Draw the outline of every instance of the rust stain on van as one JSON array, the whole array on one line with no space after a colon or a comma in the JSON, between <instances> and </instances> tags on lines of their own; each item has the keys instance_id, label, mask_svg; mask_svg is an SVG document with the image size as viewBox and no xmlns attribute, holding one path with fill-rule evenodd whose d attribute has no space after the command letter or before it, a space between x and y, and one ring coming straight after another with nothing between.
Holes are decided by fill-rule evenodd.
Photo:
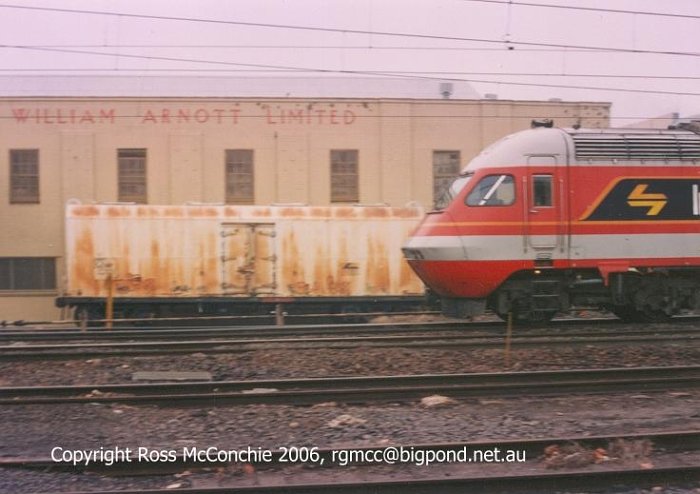
<instances>
[{"instance_id":1,"label":"rust stain on van","mask_svg":"<svg viewBox=\"0 0 700 494\"><path fill-rule=\"evenodd\" d=\"M385 294L390 292L390 277L387 250L385 246L375 238L369 236L368 241L368 256L366 269L367 289L370 294Z\"/></svg>"},{"instance_id":2,"label":"rust stain on van","mask_svg":"<svg viewBox=\"0 0 700 494\"><path fill-rule=\"evenodd\" d=\"M226 206L224 210L224 215L227 217L239 217L240 215L240 210L237 208L229 206Z\"/></svg>"},{"instance_id":3,"label":"rust stain on van","mask_svg":"<svg viewBox=\"0 0 700 494\"><path fill-rule=\"evenodd\" d=\"M311 207L310 210L309 214L311 217L318 218L325 218L329 217L329 212L328 208L324 207Z\"/></svg>"},{"instance_id":4,"label":"rust stain on van","mask_svg":"<svg viewBox=\"0 0 700 494\"><path fill-rule=\"evenodd\" d=\"M314 271L312 292L317 295L320 294L325 295L330 293L330 288L335 283L330 272L330 268L328 254L320 245L317 245L315 250L314 261Z\"/></svg>"},{"instance_id":5,"label":"rust stain on van","mask_svg":"<svg viewBox=\"0 0 700 494\"><path fill-rule=\"evenodd\" d=\"M122 252L120 268L120 273L126 273L128 272L130 256L130 247L128 242L123 242L122 247Z\"/></svg>"},{"instance_id":6,"label":"rust stain on van","mask_svg":"<svg viewBox=\"0 0 700 494\"><path fill-rule=\"evenodd\" d=\"M162 278L160 252L160 246L157 239L152 239L150 245L150 256L148 260L148 269L144 274L146 279L153 279L153 285L150 287L143 286L149 295L154 295L159 290Z\"/></svg>"},{"instance_id":7,"label":"rust stain on van","mask_svg":"<svg viewBox=\"0 0 700 494\"><path fill-rule=\"evenodd\" d=\"M419 294L423 292L423 286L422 284L413 272L408 263L405 259L400 260L399 287L399 291L403 294Z\"/></svg>"},{"instance_id":8,"label":"rust stain on van","mask_svg":"<svg viewBox=\"0 0 700 494\"><path fill-rule=\"evenodd\" d=\"M353 208L349 207L339 207L334 210L334 216L338 218L352 218L356 216L355 211Z\"/></svg>"},{"instance_id":9,"label":"rust stain on van","mask_svg":"<svg viewBox=\"0 0 700 494\"><path fill-rule=\"evenodd\" d=\"M298 218L304 216L302 208L297 207L285 207L280 209L279 213L280 217L285 218Z\"/></svg>"},{"instance_id":10,"label":"rust stain on van","mask_svg":"<svg viewBox=\"0 0 700 494\"><path fill-rule=\"evenodd\" d=\"M72 207L71 213L73 216L84 217L94 217L99 216L99 210L96 206L90 205L86 205L84 206Z\"/></svg>"},{"instance_id":11,"label":"rust stain on van","mask_svg":"<svg viewBox=\"0 0 700 494\"><path fill-rule=\"evenodd\" d=\"M166 207L163 212L164 216L171 217L175 217L179 218L184 216L184 213L181 207Z\"/></svg>"},{"instance_id":12,"label":"rust stain on van","mask_svg":"<svg viewBox=\"0 0 700 494\"><path fill-rule=\"evenodd\" d=\"M293 230L282 237L282 249L285 262L282 265L282 279L290 293L294 295L305 295L309 293L310 287L306 280L304 267L301 261L299 245Z\"/></svg>"},{"instance_id":13,"label":"rust stain on van","mask_svg":"<svg viewBox=\"0 0 700 494\"><path fill-rule=\"evenodd\" d=\"M195 217L199 218L206 217L210 217L210 218L218 216L218 212L216 208L210 207L205 207L197 206L188 208L188 213L189 217Z\"/></svg>"},{"instance_id":14,"label":"rust stain on van","mask_svg":"<svg viewBox=\"0 0 700 494\"><path fill-rule=\"evenodd\" d=\"M129 216L129 211L124 208L122 208L114 206L109 206L111 207L108 207L106 212L108 217L118 217Z\"/></svg>"},{"instance_id":15,"label":"rust stain on van","mask_svg":"<svg viewBox=\"0 0 700 494\"><path fill-rule=\"evenodd\" d=\"M99 283L94 277L94 244L91 230L85 227L76 240L73 264L71 267L74 284L71 288L84 293L95 294L99 293Z\"/></svg>"},{"instance_id":16,"label":"rust stain on van","mask_svg":"<svg viewBox=\"0 0 700 494\"><path fill-rule=\"evenodd\" d=\"M385 218L389 217L390 213L385 207L367 207L363 209L363 216L366 218Z\"/></svg>"},{"instance_id":17,"label":"rust stain on van","mask_svg":"<svg viewBox=\"0 0 700 494\"><path fill-rule=\"evenodd\" d=\"M257 208L253 210L253 216L258 217L269 217L272 215L272 211L268 208Z\"/></svg>"},{"instance_id":18,"label":"rust stain on van","mask_svg":"<svg viewBox=\"0 0 700 494\"><path fill-rule=\"evenodd\" d=\"M417 221L422 218L423 214L419 209L403 208L392 208L392 216L396 218L413 218Z\"/></svg>"},{"instance_id":19,"label":"rust stain on van","mask_svg":"<svg viewBox=\"0 0 700 494\"><path fill-rule=\"evenodd\" d=\"M221 292L220 285L219 260L216 255L217 251L216 247L218 239L216 233L212 233L206 236L205 255L204 280L205 292L209 294L217 294Z\"/></svg>"},{"instance_id":20,"label":"rust stain on van","mask_svg":"<svg viewBox=\"0 0 700 494\"><path fill-rule=\"evenodd\" d=\"M352 284L355 272L349 269L350 267L348 262L349 256L348 251L347 238L344 236L338 239L339 245L339 257L335 267L335 276L331 278L332 283L329 288L330 290L330 294L345 296L351 295L352 291Z\"/></svg>"}]
</instances>

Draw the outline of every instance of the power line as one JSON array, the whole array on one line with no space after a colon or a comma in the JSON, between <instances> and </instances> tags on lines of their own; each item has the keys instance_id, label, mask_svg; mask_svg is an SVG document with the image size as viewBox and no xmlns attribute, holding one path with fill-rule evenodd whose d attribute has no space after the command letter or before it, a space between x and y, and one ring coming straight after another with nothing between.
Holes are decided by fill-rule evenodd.
<instances>
[{"instance_id":1,"label":"power line","mask_svg":"<svg viewBox=\"0 0 700 494\"><path fill-rule=\"evenodd\" d=\"M657 16L677 18L700 19L700 16L695 15L667 13L617 9L586 7L570 5L557 5L528 2L523 2L515 0L510 0L506 1L502 0L460 0L464 2L474 2L507 5L543 8L550 8L572 10L599 12Z\"/></svg>"},{"instance_id":2,"label":"power line","mask_svg":"<svg viewBox=\"0 0 700 494\"><path fill-rule=\"evenodd\" d=\"M419 75L389 73L381 71L368 71L337 69L329 69L246 63L185 58L138 55L118 53L97 52L86 50L78 50L34 47L11 45L0 45L0 48L5 48L92 55L148 60L226 65L232 66L251 67L261 69L278 69L282 71L305 71L311 73L355 75L365 75L383 77L395 77L399 75L403 78L410 79L463 82L518 86L542 87L564 89L578 89L646 94L662 94L680 96L700 96L700 93L622 88L569 85L490 80L448 77L434 77Z\"/></svg>"},{"instance_id":3,"label":"power line","mask_svg":"<svg viewBox=\"0 0 700 494\"><path fill-rule=\"evenodd\" d=\"M136 68L120 68L116 69L108 68L0 68L0 77L14 77L3 73L15 73L48 72L48 74L28 74L32 77L57 77L56 73L66 72L65 77L81 77L77 73L89 73L91 77L134 77L130 75L119 76L123 73L139 73L139 77L145 78L152 77L163 77L163 75L149 73L196 73L231 74L300 73L315 73L317 69L209 69L205 68L189 69L155 68L142 69ZM385 70L380 73L386 75L457 75L541 77L568 78L574 77L581 78L637 79L681 80L700 80L700 76L666 76L639 74L568 73L538 72L484 72L462 71L415 71ZM359 73L376 74L367 70L358 70ZM187 75L184 77L199 77L192 75Z\"/></svg>"},{"instance_id":4,"label":"power line","mask_svg":"<svg viewBox=\"0 0 700 494\"><path fill-rule=\"evenodd\" d=\"M134 48L165 48L216 49L260 49L293 50L307 49L312 50L353 50L378 51L503 51L503 47L431 46L395 46L369 45L251 45L229 44L213 44L209 45L197 44L147 44L143 45L129 44L42 44L38 45L22 45L27 47L48 48L121 48L125 49ZM557 53L589 53L608 50L553 48L518 48L518 52Z\"/></svg>"},{"instance_id":5,"label":"power line","mask_svg":"<svg viewBox=\"0 0 700 494\"><path fill-rule=\"evenodd\" d=\"M522 46L556 48L567 48L613 52L641 54L649 54L673 56L686 56L699 57L700 53L658 50L645 50L630 48L617 48L597 46L573 45L564 44L520 41L508 41L484 38L473 38L453 36L410 33L376 31L352 29L329 28L316 26L305 26L210 19L126 13L120 12L52 8L46 7L36 7L8 4L0 4L0 8L18 9L64 13L112 16L127 18L205 23L224 25L233 25L279 29L300 30L318 32L331 32L344 34L382 36L450 41L473 42L502 45L510 49L516 46Z\"/></svg>"}]
</instances>

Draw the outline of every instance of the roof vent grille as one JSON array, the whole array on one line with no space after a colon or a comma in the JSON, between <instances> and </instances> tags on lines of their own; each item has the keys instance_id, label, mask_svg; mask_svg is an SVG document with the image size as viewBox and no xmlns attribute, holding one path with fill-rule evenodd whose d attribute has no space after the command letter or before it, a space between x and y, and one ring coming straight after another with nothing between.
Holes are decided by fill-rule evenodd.
<instances>
[{"instance_id":1,"label":"roof vent grille","mask_svg":"<svg viewBox=\"0 0 700 494\"><path fill-rule=\"evenodd\" d=\"M630 160L700 160L700 136L691 134L592 134L578 133L572 135L577 159L607 159Z\"/></svg>"}]
</instances>

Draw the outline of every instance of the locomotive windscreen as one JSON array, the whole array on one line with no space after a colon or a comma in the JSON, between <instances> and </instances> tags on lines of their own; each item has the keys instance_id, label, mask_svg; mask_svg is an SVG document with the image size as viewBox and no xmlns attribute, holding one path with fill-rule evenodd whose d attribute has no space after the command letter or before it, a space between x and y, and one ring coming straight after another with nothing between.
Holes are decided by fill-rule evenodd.
<instances>
[{"instance_id":1,"label":"locomotive windscreen","mask_svg":"<svg viewBox=\"0 0 700 494\"><path fill-rule=\"evenodd\" d=\"M435 203L434 209L439 210L445 209L449 204L459 193L466 185L473 175L473 173L469 173L460 175L454 179L450 185Z\"/></svg>"}]
</instances>

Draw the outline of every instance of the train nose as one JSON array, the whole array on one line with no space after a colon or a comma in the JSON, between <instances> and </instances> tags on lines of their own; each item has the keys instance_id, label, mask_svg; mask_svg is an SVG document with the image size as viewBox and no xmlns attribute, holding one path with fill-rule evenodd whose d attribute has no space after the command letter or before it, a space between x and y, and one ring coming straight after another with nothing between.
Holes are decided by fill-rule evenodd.
<instances>
[{"instance_id":1,"label":"train nose","mask_svg":"<svg viewBox=\"0 0 700 494\"><path fill-rule=\"evenodd\" d=\"M466 256L462 241L456 230L455 222L450 213L446 212L430 212L408 239L402 248L403 254L418 275L422 277L418 268L421 261L438 261L463 260Z\"/></svg>"}]
</instances>

